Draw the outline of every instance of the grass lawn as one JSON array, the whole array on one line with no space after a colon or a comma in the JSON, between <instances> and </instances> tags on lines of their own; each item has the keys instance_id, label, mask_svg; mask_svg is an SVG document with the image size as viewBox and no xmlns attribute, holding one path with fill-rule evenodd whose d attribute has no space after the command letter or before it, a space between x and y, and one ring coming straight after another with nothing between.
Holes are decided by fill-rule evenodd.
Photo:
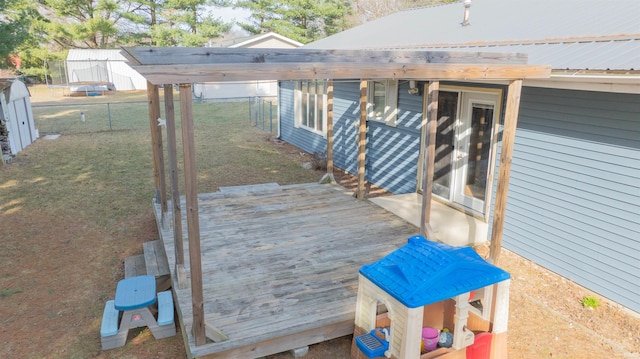
<instances>
[{"instance_id":1,"label":"grass lawn","mask_svg":"<svg viewBox=\"0 0 640 359\"><path fill-rule=\"evenodd\" d=\"M62 135L55 140L39 139L16 157L11 164L0 167L0 309L0 358L86 358L90 357L167 358L185 357L181 336L155 341L146 329L135 332L124 348L104 352L100 350L99 328L104 302L113 297L117 281L123 278L123 259L142 252L142 242L157 239L156 225L152 215L151 202L154 195L153 166L145 93L124 93L124 100L136 102L118 103L118 95L100 97L62 98L55 102L40 102L34 97L34 113L40 134L57 133ZM248 118L248 102L226 102L222 103L194 103L199 193L212 192L223 186L276 182L286 184L318 181L322 173L302 169L298 160L300 151L289 146L273 144L269 134L252 127ZM108 126L105 99L111 101L112 130ZM178 157L181 163L181 136L178 129ZM86 113L84 124L79 120L81 111Z\"/></svg>"}]
</instances>

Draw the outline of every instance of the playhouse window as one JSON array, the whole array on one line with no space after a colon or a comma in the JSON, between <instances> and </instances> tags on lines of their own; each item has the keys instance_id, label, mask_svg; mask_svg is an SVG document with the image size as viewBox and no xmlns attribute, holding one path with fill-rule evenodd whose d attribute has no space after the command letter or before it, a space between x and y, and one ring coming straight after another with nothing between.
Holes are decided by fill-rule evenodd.
<instances>
[{"instance_id":1,"label":"playhouse window","mask_svg":"<svg viewBox=\"0 0 640 359\"><path fill-rule=\"evenodd\" d=\"M326 82L321 80L304 80L298 82L296 86L296 98L295 102L296 120L296 126L302 128L324 135L325 131L326 113L326 106L327 102L326 97Z\"/></svg>"},{"instance_id":2,"label":"playhouse window","mask_svg":"<svg viewBox=\"0 0 640 359\"><path fill-rule=\"evenodd\" d=\"M382 122L390 126L395 126L397 117L398 85L398 80L377 80L375 81L369 81L367 87L367 113L369 119Z\"/></svg>"},{"instance_id":3,"label":"playhouse window","mask_svg":"<svg viewBox=\"0 0 640 359\"><path fill-rule=\"evenodd\" d=\"M492 305L492 301L493 285L489 285L491 286L484 287L471 292L469 300L469 304L471 305L470 310L473 313L484 320L490 320L490 309Z\"/></svg>"}]
</instances>

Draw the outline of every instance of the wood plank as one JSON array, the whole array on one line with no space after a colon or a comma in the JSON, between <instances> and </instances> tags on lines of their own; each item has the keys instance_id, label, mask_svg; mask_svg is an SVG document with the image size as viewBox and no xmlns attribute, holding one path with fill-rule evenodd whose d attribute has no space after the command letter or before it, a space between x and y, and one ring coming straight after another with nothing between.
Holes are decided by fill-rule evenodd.
<instances>
[{"instance_id":1,"label":"wood plank","mask_svg":"<svg viewBox=\"0 0 640 359\"><path fill-rule=\"evenodd\" d=\"M201 345L205 344L204 300L203 299L200 242L200 232L197 193L197 180L195 154L194 132L191 88L191 84L180 84L180 93L181 125L182 131L185 183L187 225L189 245L189 250L193 317L193 326L196 345Z\"/></svg>"},{"instance_id":2,"label":"wood plank","mask_svg":"<svg viewBox=\"0 0 640 359\"><path fill-rule=\"evenodd\" d=\"M144 261L147 274L157 277L171 274L170 273L168 262L165 251L163 242L159 240L143 242Z\"/></svg>"},{"instance_id":3,"label":"wood plank","mask_svg":"<svg viewBox=\"0 0 640 359\"><path fill-rule=\"evenodd\" d=\"M352 334L353 332L353 321L344 321L331 325L307 330L278 338L273 338L231 349L208 356L208 348L204 347L192 352L192 356L200 358L259 358L268 355L283 352L288 350L329 340Z\"/></svg>"},{"instance_id":4,"label":"wood plank","mask_svg":"<svg viewBox=\"0 0 640 359\"><path fill-rule=\"evenodd\" d=\"M295 49L259 49L237 48L186 48L164 47L123 47L121 52L129 59L143 65L189 64L189 65L234 63L239 64L253 64L268 63L281 65L291 63L317 62L336 63L352 63L361 62L381 64L391 63L408 64L439 64L498 63L527 64L528 55L521 53L505 53L445 51L405 50L328 50L299 48Z\"/></svg>"},{"instance_id":5,"label":"wood plank","mask_svg":"<svg viewBox=\"0 0 640 359\"><path fill-rule=\"evenodd\" d=\"M427 129L423 132L426 138L423 142L427 147L426 154L423 159L422 200L422 209L421 234L427 238L435 240L430 224L432 189L435 161L436 149L435 151L437 129L438 113L439 81L431 81L427 87L427 124L426 122Z\"/></svg>"},{"instance_id":6,"label":"wood plank","mask_svg":"<svg viewBox=\"0 0 640 359\"><path fill-rule=\"evenodd\" d=\"M176 131L173 86L172 84L164 84L164 90L165 116L167 132L167 148L169 167L170 188L172 201L172 210L171 212L173 220L173 236L177 239L175 242L176 260L175 265L178 266L184 264L184 250L182 244L182 221L179 186L177 158L177 144Z\"/></svg>"},{"instance_id":7,"label":"wood plank","mask_svg":"<svg viewBox=\"0 0 640 359\"><path fill-rule=\"evenodd\" d=\"M190 332L194 322L191 291L174 287L181 325L189 332L184 335L191 355L212 355L219 358L258 357L257 353L275 353L333 338L315 335L344 322L352 332L355 315L355 298L357 294L357 272L362 265L376 260L405 243L408 237L416 233L417 228L370 202L356 200L338 185L296 184L252 191L248 186L248 193L239 192L199 195L207 199L199 202L201 230L201 264L205 318L207 324L215 327L229 339L223 342L196 345L194 335ZM162 234L167 256L171 263L175 254L171 231L165 229ZM338 336L350 334L342 332ZM184 260L189 263L189 256Z\"/></svg>"},{"instance_id":8,"label":"wood plank","mask_svg":"<svg viewBox=\"0 0 640 359\"><path fill-rule=\"evenodd\" d=\"M333 111L334 93L334 89L333 80L329 80L327 87L327 173L333 176L333 170L334 172L333 163ZM332 178L333 182L336 181Z\"/></svg>"},{"instance_id":9,"label":"wood plank","mask_svg":"<svg viewBox=\"0 0 640 359\"><path fill-rule=\"evenodd\" d=\"M125 278L128 278L147 274L146 270L145 259L143 254L139 255L131 256L125 258L124 265Z\"/></svg>"},{"instance_id":10,"label":"wood plank","mask_svg":"<svg viewBox=\"0 0 640 359\"><path fill-rule=\"evenodd\" d=\"M162 208L162 213L167 213L167 208L166 183L164 164L163 145L161 128L158 124L157 120L160 118L159 91L157 86L147 82L148 105L149 113L149 119L152 144L152 151L154 162L154 178L157 192Z\"/></svg>"},{"instance_id":11,"label":"wood plank","mask_svg":"<svg viewBox=\"0 0 640 359\"><path fill-rule=\"evenodd\" d=\"M550 76L551 70L549 66L537 65L452 64L428 64L424 65L414 64L386 63L387 64L347 63L334 64L328 63L305 63L283 64L258 63L249 65L227 64L187 65L181 64L171 65L131 66L153 84L190 82L214 82L254 80L271 80L328 79L431 79L436 78L442 80L501 80L546 78Z\"/></svg>"},{"instance_id":12,"label":"wood plank","mask_svg":"<svg viewBox=\"0 0 640 359\"><path fill-rule=\"evenodd\" d=\"M508 87L507 100L505 112L505 121L502 137L502 144L499 169L498 179L490 244L490 252L487 261L497 266L499 258L501 247L507 201L508 189L517 124L522 84L522 80L513 80Z\"/></svg>"},{"instance_id":13,"label":"wood plank","mask_svg":"<svg viewBox=\"0 0 640 359\"><path fill-rule=\"evenodd\" d=\"M231 186L219 187L218 191L225 193L237 192L244 193L255 191L261 191L266 189L276 188L280 186L276 183L267 183L263 184L260 184L240 186Z\"/></svg>"},{"instance_id":14,"label":"wood plank","mask_svg":"<svg viewBox=\"0 0 640 359\"><path fill-rule=\"evenodd\" d=\"M368 82L365 80L360 80L360 111L358 131L358 146L357 171L358 185L356 193L358 199L363 201L365 193L365 181L366 141L367 137L366 133L367 121L367 90Z\"/></svg>"}]
</instances>

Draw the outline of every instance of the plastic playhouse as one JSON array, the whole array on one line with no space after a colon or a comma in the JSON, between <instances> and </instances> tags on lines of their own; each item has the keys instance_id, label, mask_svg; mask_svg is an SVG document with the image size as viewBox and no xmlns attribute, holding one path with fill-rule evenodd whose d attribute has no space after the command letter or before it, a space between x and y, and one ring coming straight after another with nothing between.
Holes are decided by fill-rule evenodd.
<instances>
[{"instance_id":1,"label":"plastic playhouse","mask_svg":"<svg viewBox=\"0 0 640 359\"><path fill-rule=\"evenodd\" d=\"M359 283L355 319L355 330L351 353L352 359L376 358L381 357L400 359L483 359L507 357L506 344L510 274L503 270L486 262L471 247L455 247L430 241L421 235L408 238L408 243L376 262L363 266L359 272Z\"/></svg>"}]
</instances>

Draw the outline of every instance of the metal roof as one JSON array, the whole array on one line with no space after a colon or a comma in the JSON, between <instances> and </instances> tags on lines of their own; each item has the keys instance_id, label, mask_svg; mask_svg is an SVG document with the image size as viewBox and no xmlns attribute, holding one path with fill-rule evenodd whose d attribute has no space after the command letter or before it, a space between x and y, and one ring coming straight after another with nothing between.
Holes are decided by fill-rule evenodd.
<instances>
[{"instance_id":1,"label":"metal roof","mask_svg":"<svg viewBox=\"0 0 640 359\"><path fill-rule=\"evenodd\" d=\"M485 261L470 247L455 247L427 240L422 236L409 237L408 243L388 255L373 263L365 265L359 270L361 274L409 308L414 308L437 302L509 279L509 273Z\"/></svg>"},{"instance_id":2,"label":"metal roof","mask_svg":"<svg viewBox=\"0 0 640 359\"><path fill-rule=\"evenodd\" d=\"M70 49L67 57L67 61L79 61L98 60L121 61L126 61L126 58L120 54L120 49Z\"/></svg>"},{"instance_id":3,"label":"metal roof","mask_svg":"<svg viewBox=\"0 0 640 359\"><path fill-rule=\"evenodd\" d=\"M528 53L530 64L549 64L555 69L640 70L640 2L636 0L529 0L474 0L470 8L469 25L462 26L464 7L462 2L414 9L399 12L345 31L310 44L304 47L322 49L362 48L391 49L435 49L448 51L519 52Z\"/></svg>"},{"instance_id":4,"label":"metal roof","mask_svg":"<svg viewBox=\"0 0 640 359\"><path fill-rule=\"evenodd\" d=\"M465 51L496 52L503 53L507 52L526 53L531 64L549 64L554 70L640 70L640 36L636 38L614 39L594 41L567 41L520 43L497 45L473 45L416 47L420 49L429 49L447 51Z\"/></svg>"}]
</instances>

